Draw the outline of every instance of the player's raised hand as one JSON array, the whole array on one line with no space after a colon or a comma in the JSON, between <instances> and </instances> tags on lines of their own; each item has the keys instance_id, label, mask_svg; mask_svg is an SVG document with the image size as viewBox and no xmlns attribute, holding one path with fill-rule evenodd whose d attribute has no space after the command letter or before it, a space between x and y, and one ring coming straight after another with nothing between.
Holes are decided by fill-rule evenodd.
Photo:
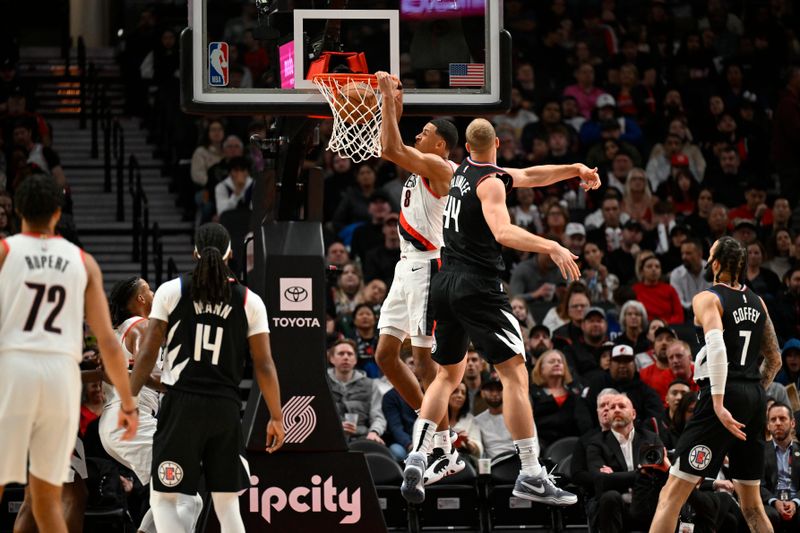
<instances>
[{"instance_id":1,"label":"player's raised hand","mask_svg":"<svg viewBox=\"0 0 800 533\"><path fill-rule=\"evenodd\" d=\"M560 270L562 277L569 282L577 280L580 278L580 270L575 260L579 258L568 250L568 249L559 245L550 253L550 257Z\"/></svg>"},{"instance_id":2,"label":"player's raised hand","mask_svg":"<svg viewBox=\"0 0 800 533\"><path fill-rule=\"evenodd\" d=\"M126 441L131 440L136 434L138 427L138 408L134 407L129 410L125 410L124 407L120 406L118 417L117 429L121 428L125 430L120 440Z\"/></svg>"},{"instance_id":3,"label":"player's raised hand","mask_svg":"<svg viewBox=\"0 0 800 533\"><path fill-rule=\"evenodd\" d=\"M380 91L384 97L392 98L394 95L394 91L397 86L397 80L388 73L384 71L377 71L375 74L378 81L378 86Z\"/></svg>"},{"instance_id":4,"label":"player's raised hand","mask_svg":"<svg viewBox=\"0 0 800 533\"><path fill-rule=\"evenodd\" d=\"M273 453L283 446L285 435L285 431L283 425L282 420L271 419L267 426L266 445L267 443L266 452Z\"/></svg>"},{"instance_id":5,"label":"player's raised hand","mask_svg":"<svg viewBox=\"0 0 800 533\"><path fill-rule=\"evenodd\" d=\"M601 184L598 167L590 168L583 164L578 163L578 175L581 180L580 186L585 190L589 190L598 189Z\"/></svg>"},{"instance_id":6,"label":"player's raised hand","mask_svg":"<svg viewBox=\"0 0 800 533\"><path fill-rule=\"evenodd\" d=\"M737 421L725 407L720 403L714 402L714 409L716 414L720 421L725 427L729 431L737 438L744 441L746 440L746 434L741 430L746 426L742 423Z\"/></svg>"}]
</instances>

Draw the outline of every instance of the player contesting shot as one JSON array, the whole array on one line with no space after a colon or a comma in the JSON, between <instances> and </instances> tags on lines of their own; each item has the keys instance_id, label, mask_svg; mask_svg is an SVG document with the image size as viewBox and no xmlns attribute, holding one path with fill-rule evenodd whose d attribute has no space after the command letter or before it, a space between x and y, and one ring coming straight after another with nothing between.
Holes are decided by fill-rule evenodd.
<instances>
[{"instance_id":1,"label":"player contesting shot","mask_svg":"<svg viewBox=\"0 0 800 533\"><path fill-rule=\"evenodd\" d=\"M156 291L149 318L149 324L131 378L131 389L137 393L147 381L162 343L167 342L161 381L167 388L162 404L153 441L151 504L157 530L172 532L187 531L178 512L179 494L195 495L201 474L210 493L223 533L244 532L237 492L250 487L250 483L240 420L239 388L248 351L253 359L255 376L271 417L267 427L266 450L271 453L280 448L284 439L278 379L271 353L266 308L260 297L237 283L227 265L231 255L230 236L223 226L211 223L201 226L196 233L194 256L197 262L194 271L164 284Z\"/></svg>"},{"instance_id":2,"label":"player contesting shot","mask_svg":"<svg viewBox=\"0 0 800 533\"><path fill-rule=\"evenodd\" d=\"M83 351L84 316L96 338L107 375L117 389L122 404L116 424L125 428L123 439L135 436L138 423L138 410L128 382L126 361L112 329L100 269L93 257L55 234L55 227L61 215L63 191L51 176L33 175L26 178L17 190L15 203L22 218L22 233L0 242L0 429L0 500L5 484L15 482L29 484L34 519L40 531L63 533L67 531L63 515L61 498L62 484L69 479L70 461L78 433L81 391L80 363Z\"/></svg>"},{"instance_id":3,"label":"player contesting shot","mask_svg":"<svg viewBox=\"0 0 800 533\"><path fill-rule=\"evenodd\" d=\"M677 460L670 470L670 476L660 495L657 510L650 528L651 533L674 532L680 510L700 478L716 476L726 456L743 515L751 531L766 532L773 530L764 510L760 494L760 483L763 473L766 415L766 388L781 367L781 356L775 331L765 305L759 296L740 282L746 268L747 251L739 241L727 236L721 238L712 245L707 266L713 274L714 286L694 296L692 303L698 335L706 341L697 356L694 379L701 387L694 413L676 445Z\"/></svg>"},{"instance_id":4,"label":"player contesting shot","mask_svg":"<svg viewBox=\"0 0 800 533\"><path fill-rule=\"evenodd\" d=\"M439 365L436 377L425 393L419 417L415 423L412 438L413 451L407 458L401 491L408 502L419 503L424 500L424 481L425 461L437 423L446 412L450 395L463 378L463 362L468 344L471 340L479 353L495 366L504 384L505 419L521 461L522 469L513 493L518 497L558 505L568 505L577 502L576 496L557 488L540 466L536 455L533 416L528 396L528 377L524 361L524 341L499 277L504 268L501 246L550 255L565 279L579 279L580 271L571 252L556 242L533 234L512 224L506 204L506 194L514 187L526 187L547 184L537 167L521 170L498 168L495 163L499 141L491 124L484 119L474 119L467 129L467 149L471 155L457 168L452 179L443 215L442 269L431 281L430 304L437 322L432 357ZM582 178L584 188L597 188L600 183L596 170L578 164L561 172ZM564 178L556 174L547 178L554 182Z\"/></svg>"}]
</instances>

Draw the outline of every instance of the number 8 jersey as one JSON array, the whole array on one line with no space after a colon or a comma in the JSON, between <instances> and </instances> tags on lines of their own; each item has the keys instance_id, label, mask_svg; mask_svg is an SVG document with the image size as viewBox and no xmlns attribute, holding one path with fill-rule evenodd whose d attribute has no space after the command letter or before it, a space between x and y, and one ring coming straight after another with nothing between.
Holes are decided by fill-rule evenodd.
<instances>
[{"instance_id":1,"label":"number 8 jersey","mask_svg":"<svg viewBox=\"0 0 800 533\"><path fill-rule=\"evenodd\" d=\"M436 258L443 243L442 232L442 215L445 207L446 197L440 196L434 192L427 179L416 174L412 174L406 181L402 190L400 215L398 229L401 239L401 255L412 255L416 252L436 252ZM447 161L454 170L457 166L453 161Z\"/></svg>"},{"instance_id":2,"label":"number 8 jersey","mask_svg":"<svg viewBox=\"0 0 800 533\"><path fill-rule=\"evenodd\" d=\"M69 355L78 363L82 360L83 340L84 301L88 278L81 249L60 237L18 234L0 242L5 249L6 255L0 274L0 356L5 353L32 353Z\"/></svg>"},{"instance_id":3,"label":"number 8 jersey","mask_svg":"<svg viewBox=\"0 0 800 533\"><path fill-rule=\"evenodd\" d=\"M164 359L161 381L169 387L191 393L227 397L239 402L239 388L249 347L248 340L250 336L269 332L266 309L260 297L245 287L231 280L231 298L227 303L213 305L192 301L190 294L192 274L187 274L161 285L156 292L149 318L167 322L167 344Z\"/></svg>"}]
</instances>

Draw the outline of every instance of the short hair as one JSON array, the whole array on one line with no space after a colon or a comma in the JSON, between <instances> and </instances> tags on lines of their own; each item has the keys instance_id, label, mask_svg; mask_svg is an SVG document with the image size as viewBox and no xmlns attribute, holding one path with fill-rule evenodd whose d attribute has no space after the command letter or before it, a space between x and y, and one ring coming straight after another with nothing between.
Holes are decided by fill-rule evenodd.
<instances>
[{"instance_id":1,"label":"short hair","mask_svg":"<svg viewBox=\"0 0 800 533\"><path fill-rule=\"evenodd\" d=\"M686 386L686 387L691 389L691 386L686 380L678 378L669 383L668 387L668 391L672 386L677 385L681 385Z\"/></svg>"},{"instance_id":2,"label":"short hair","mask_svg":"<svg viewBox=\"0 0 800 533\"><path fill-rule=\"evenodd\" d=\"M496 135L495 129L488 120L481 118L476 118L468 125L466 133L466 140L472 149L479 152L489 149L495 141Z\"/></svg>"},{"instance_id":3,"label":"short hair","mask_svg":"<svg viewBox=\"0 0 800 533\"><path fill-rule=\"evenodd\" d=\"M682 246L688 244L694 245L702 254L703 248L703 244L701 240L695 237L690 237L685 240L681 245Z\"/></svg>"},{"instance_id":4,"label":"short hair","mask_svg":"<svg viewBox=\"0 0 800 533\"><path fill-rule=\"evenodd\" d=\"M789 415L790 420L794 418L794 413L791 407L783 402L775 401L767 410L767 417L770 411L775 408L786 408Z\"/></svg>"},{"instance_id":5,"label":"short hair","mask_svg":"<svg viewBox=\"0 0 800 533\"><path fill-rule=\"evenodd\" d=\"M250 167L248 160L242 156L237 157L233 157L230 161L228 166L230 170L245 170L249 171Z\"/></svg>"},{"instance_id":6,"label":"short hair","mask_svg":"<svg viewBox=\"0 0 800 533\"><path fill-rule=\"evenodd\" d=\"M670 343L670 347L674 345L678 345L682 347L683 348L685 352L689 354L690 358L692 357L691 347L690 346L686 341L676 338Z\"/></svg>"},{"instance_id":7,"label":"short hair","mask_svg":"<svg viewBox=\"0 0 800 533\"><path fill-rule=\"evenodd\" d=\"M355 307L352 313L353 318L355 318L356 314L363 308L367 308L373 314L374 318L376 315L375 311L371 305L366 303L360 303L355 306Z\"/></svg>"},{"instance_id":8,"label":"short hair","mask_svg":"<svg viewBox=\"0 0 800 533\"><path fill-rule=\"evenodd\" d=\"M40 225L48 223L53 215L62 207L64 199L63 189L57 184L54 177L44 174L34 174L27 177L18 188L15 195L14 204L23 219L36 225Z\"/></svg>"},{"instance_id":9,"label":"short hair","mask_svg":"<svg viewBox=\"0 0 800 533\"><path fill-rule=\"evenodd\" d=\"M639 300L632 299L625 302L622 306L619 315L619 320L624 332L625 316L626 312L630 309L634 309L639 312L642 318L642 329L645 330L649 327L648 314L645 307Z\"/></svg>"},{"instance_id":10,"label":"short hair","mask_svg":"<svg viewBox=\"0 0 800 533\"><path fill-rule=\"evenodd\" d=\"M600 398L607 395L619 395L620 393L617 389L609 387L602 389L598 394L596 399L599 403Z\"/></svg>"},{"instance_id":11,"label":"short hair","mask_svg":"<svg viewBox=\"0 0 800 533\"><path fill-rule=\"evenodd\" d=\"M346 344L352 348L355 353L357 353L357 346L355 342L351 339L347 338L341 338L332 342L328 349L328 354L329 356L333 355L334 351L337 346L342 344Z\"/></svg>"},{"instance_id":12,"label":"short hair","mask_svg":"<svg viewBox=\"0 0 800 533\"><path fill-rule=\"evenodd\" d=\"M436 128L436 132L445 142L446 149L449 151L457 145L459 137L458 131L455 126L451 121L440 118L429 121Z\"/></svg>"},{"instance_id":13,"label":"short hair","mask_svg":"<svg viewBox=\"0 0 800 533\"><path fill-rule=\"evenodd\" d=\"M717 246L714 253L709 260L709 265L716 259L720 264L720 270L715 277L715 282L719 282L719 275L723 272L730 274L732 280L740 280L744 273L746 268L747 251L745 247L742 243L730 236L723 236L717 242Z\"/></svg>"},{"instance_id":14,"label":"short hair","mask_svg":"<svg viewBox=\"0 0 800 533\"><path fill-rule=\"evenodd\" d=\"M532 382L538 386L543 386L546 382L542 374L542 370L541 369L545 356L554 353L560 356L564 369L563 385L570 384L573 380L565 355L562 351L555 349L550 349L541 354L537 359L531 373Z\"/></svg>"},{"instance_id":15,"label":"short hair","mask_svg":"<svg viewBox=\"0 0 800 533\"><path fill-rule=\"evenodd\" d=\"M227 136L223 142L223 147L228 145L235 144L238 146L242 147L244 146L242 140L237 136L232 134L232 135Z\"/></svg>"}]
</instances>

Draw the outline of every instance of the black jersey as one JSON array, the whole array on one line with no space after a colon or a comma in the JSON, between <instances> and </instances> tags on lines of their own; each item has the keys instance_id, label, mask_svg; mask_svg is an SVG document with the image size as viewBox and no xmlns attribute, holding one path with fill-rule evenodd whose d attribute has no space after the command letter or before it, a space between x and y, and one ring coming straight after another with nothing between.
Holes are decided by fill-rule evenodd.
<instances>
[{"instance_id":1,"label":"black jersey","mask_svg":"<svg viewBox=\"0 0 800 533\"><path fill-rule=\"evenodd\" d=\"M501 245L497 242L488 225L483 214L481 201L477 196L477 187L485 179L500 179L503 183L507 193L511 190L513 182L512 177L494 164L473 162L468 156L456 170L450 184L450 189L443 217L443 228L444 246L442 253L444 268L457 270L459 265L475 270L484 271L488 274L496 274L504 271L505 267L501 252Z\"/></svg>"},{"instance_id":2,"label":"black jersey","mask_svg":"<svg viewBox=\"0 0 800 533\"><path fill-rule=\"evenodd\" d=\"M165 359L163 382L174 389L193 393L228 397L240 402L239 385L242 379L246 359L249 355L248 332L248 321L245 309L247 289L236 283L232 283L230 301L225 304L210 305L192 301L190 296L191 273L180 277L180 299L168 317L168 335Z\"/></svg>"},{"instance_id":3,"label":"black jersey","mask_svg":"<svg viewBox=\"0 0 800 533\"><path fill-rule=\"evenodd\" d=\"M760 352L766 319L766 311L759 296L746 286L741 289L735 289L723 284L716 284L707 290L717 295L721 303L722 311L723 338L726 350L728 362L727 380L760 380ZM704 349L699 355L696 362L695 379L707 379L706 356ZM703 331L699 329L698 336L702 345L705 341Z\"/></svg>"}]
</instances>

